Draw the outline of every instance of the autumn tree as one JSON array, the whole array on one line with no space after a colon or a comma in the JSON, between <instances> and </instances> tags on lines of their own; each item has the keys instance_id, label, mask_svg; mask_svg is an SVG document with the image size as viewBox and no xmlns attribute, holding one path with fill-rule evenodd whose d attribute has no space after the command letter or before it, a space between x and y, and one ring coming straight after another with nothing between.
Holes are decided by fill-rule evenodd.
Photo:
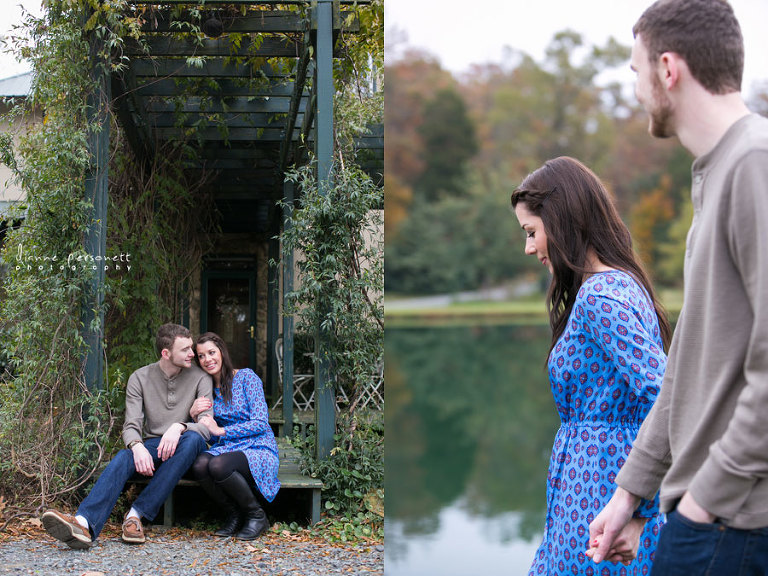
<instances>
[{"instance_id":1,"label":"autumn tree","mask_svg":"<svg viewBox=\"0 0 768 576\"><path fill-rule=\"evenodd\" d=\"M422 194L426 200L434 201L450 196L464 195L466 183L463 179L468 162L477 151L477 145L474 126L467 114L467 108L461 96L453 89L446 88L441 90L429 101L425 103L422 123L418 131L424 144L423 154L425 168L416 183L417 193Z\"/></svg>"}]
</instances>

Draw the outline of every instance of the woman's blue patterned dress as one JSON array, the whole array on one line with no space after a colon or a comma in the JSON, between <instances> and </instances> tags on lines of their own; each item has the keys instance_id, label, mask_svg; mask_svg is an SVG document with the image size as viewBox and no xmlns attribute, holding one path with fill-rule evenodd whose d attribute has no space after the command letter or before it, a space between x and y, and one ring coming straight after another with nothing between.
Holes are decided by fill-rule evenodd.
<instances>
[{"instance_id":1,"label":"woman's blue patterned dress","mask_svg":"<svg viewBox=\"0 0 768 576\"><path fill-rule=\"evenodd\" d=\"M268 408L264 397L262 380L250 369L246 368L237 371L232 382L232 402L226 405L219 389L215 389L213 406L215 419L218 425L226 429L226 437L211 437L215 441L207 452L213 455L241 451L246 455L251 473L258 489L267 501L272 502L281 486L278 479L279 459L276 441L268 420Z\"/></svg>"},{"instance_id":2,"label":"woman's blue patterned dress","mask_svg":"<svg viewBox=\"0 0 768 576\"><path fill-rule=\"evenodd\" d=\"M653 501L643 501L635 515L649 518L642 536L636 560L629 566L607 562L596 564L585 555L589 542L589 524L609 500L615 489L614 479L630 450L639 428L657 396L666 365L666 360L655 310L645 290L627 273L615 270L592 275L582 284L565 329L548 358L550 382L561 424L556 435L549 467L547 487L547 518L543 541L536 553L529 575L649 575L662 521L658 511L658 497Z\"/></svg>"}]
</instances>

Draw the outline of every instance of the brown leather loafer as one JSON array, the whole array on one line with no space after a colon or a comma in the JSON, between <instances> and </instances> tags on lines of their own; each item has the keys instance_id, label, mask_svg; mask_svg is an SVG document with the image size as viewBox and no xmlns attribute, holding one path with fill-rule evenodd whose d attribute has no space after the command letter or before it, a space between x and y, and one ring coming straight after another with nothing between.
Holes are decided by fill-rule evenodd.
<instances>
[{"instance_id":1,"label":"brown leather loafer","mask_svg":"<svg viewBox=\"0 0 768 576\"><path fill-rule=\"evenodd\" d=\"M88 529L84 527L71 515L63 513L51 508L42 515L41 520L44 528L51 536L75 549L86 549L90 547L93 542Z\"/></svg>"},{"instance_id":2,"label":"brown leather loafer","mask_svg":"<svg viewBox=\"0 0 768 576\"><path fill-rule=\"evenodd\" d=\"M134 544L145 543L145 537L141 520L135 517L131 517L129 518L125 518L122 527L122 538L123 542Z\"/></svg>"}]
</instances>

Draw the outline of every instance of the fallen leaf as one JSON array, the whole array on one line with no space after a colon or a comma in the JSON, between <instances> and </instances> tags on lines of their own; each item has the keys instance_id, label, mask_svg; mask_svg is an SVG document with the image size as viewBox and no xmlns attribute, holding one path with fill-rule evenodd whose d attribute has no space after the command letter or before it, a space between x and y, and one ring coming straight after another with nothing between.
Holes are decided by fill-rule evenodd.
<instances>
[{"instance_id":1,"label":"fallen leaf","mask_svg":"<svg viewBox=\"0 0 768 576\"><path fill-rule=\"evenodd\" d=\"M25 523L38 528L42 527L42 523L40 519L36 518L30 518L25 521Z\"/></svg>"}]
</instances>

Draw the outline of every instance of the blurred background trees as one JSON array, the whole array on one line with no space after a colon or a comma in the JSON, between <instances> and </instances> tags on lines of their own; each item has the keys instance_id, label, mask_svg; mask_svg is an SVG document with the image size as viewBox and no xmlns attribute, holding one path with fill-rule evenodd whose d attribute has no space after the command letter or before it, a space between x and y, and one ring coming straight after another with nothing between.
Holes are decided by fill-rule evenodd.
<instances>
[{"instance_id":1,"label":"blurred background trees","mask_svg":"<svg viewBox=\"0 0 768 576\"><path fill-rule=\"evenodd\" d=\"M531 273L547 275L537 262L523 255L523 237L509 205L509 196L523 178L549 158L564 155L574 156L595 170L614 194L621 213L632 232L636 246L658 285L673 287L681 284L685 237L692 215L689 196L691 157L675 139L659 140L647 135L648 117L636 101L631 87L610 81L610 70L628 66L630 48L611 39L603 46L588 46L577 32L561 31L552 38L542 63L511 49L502 63L478 65L458 78L442 68L429 53L411 50L385 67L386 290L388 295L445 293L499 286ZM768 85L748 102L754 111L768 115Z\"/></svg>"}]
</instances>

